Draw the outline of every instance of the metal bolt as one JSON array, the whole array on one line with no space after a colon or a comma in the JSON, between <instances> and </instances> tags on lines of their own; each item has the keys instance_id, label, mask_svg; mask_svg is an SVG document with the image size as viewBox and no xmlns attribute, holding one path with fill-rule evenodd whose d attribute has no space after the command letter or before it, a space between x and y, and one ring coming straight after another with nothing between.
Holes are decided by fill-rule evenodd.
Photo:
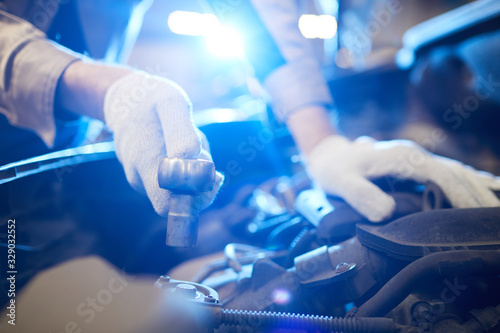
<instances>
[{"instance_id":1,"label":"metal bolt","mask_svg":"<svg viewBox=\"0 0 500 333\"><path fill-rule=\"evenodd\" d=\"M343 263L338 264L335 269L336 273L343 273L347 271L351 268L351 265L347 263L343 262Z\"/></svg>"},{"instance_id":2,"label":"metal bolt","mask_svg":"<svg viewBox=\"0 0 500 333\"><path fill-rule=\"evenodd\" d=\"M431 305L429 303L425 302L419 302L421 303L417 303L413 306L412 313L412 314L415 320L420 323L427 322L429 322L433 315L433 309Z\"/></svg>"},{"instance_id":3,"label":"metal bolt","mask_svg":"<svg viewBox=\"0 0 500 333\"><path fill-rule=\"evenodd\" d=\"M170 281L170 277L168 276L160 276L159 279L160 282L165 283L169 283Z\"/></svg>"},{"instance_id":4,"label":"metal bolt","mask_svg":"<svg viewBox=\"0 0 500 333\"><path fill-rule=\"evenodd\" d=\"M178 284L177 286L176 284L175 291L174 289L175 294L181 295L187 298L196 298L197 294L197 289L195 286L188 284Z\"/></svg>"}]
</instances>

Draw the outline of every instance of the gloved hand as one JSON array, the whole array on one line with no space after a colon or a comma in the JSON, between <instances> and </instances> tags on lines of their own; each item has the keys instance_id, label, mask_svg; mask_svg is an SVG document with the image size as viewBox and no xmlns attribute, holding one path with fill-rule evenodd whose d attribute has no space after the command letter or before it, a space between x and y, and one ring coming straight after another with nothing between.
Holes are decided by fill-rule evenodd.
<instances>
[{"instance_id":1,"label":"gloved hand","mask_svg":"<svg viewBox=\"0 0 500 333\"><path fill-rule=\"evenodd\" d=\"M144 72L133 72L115 81L108 89L105 96L104 111L105 121L107 125L114 134L117 157L122 164L128 181L138 191L145 192L151 201L157 213L164 216L168 215L170 192L159 187L158 180L158 170L161 160L166 157L189 158L197 158L212 160L206 138L194 125L191 116L191 103L183 90L170 80L151 75ZM223 181L223 176L217 172L216 177L216 183L212 191L200 193L197 203L202 210L211 204Z\"/></svg>"},{"instance_id":2,"label":"gloved hand","mask_svg":"<svg viewBox=\"0 0 500 333\"><path fill-rule=\"evenodd\" d=\"M390 217L395 208L395 200L372 183L370 179L388 176L404 179L409 179L422 183L432 181L439 186L455 208L467 208L500 206L500 202L491 190L500 190L500 177L495 177L489 173L478 171L457 161L432 154L414 142L404 140L384 141L378 142L368 137L362 137L352 142L341 136L332 135L319 143L311 152L308 157L308 171L318 184L325 192L341 197L354 208L372 222L378 222Z\"/></svg>"}]
</instances>

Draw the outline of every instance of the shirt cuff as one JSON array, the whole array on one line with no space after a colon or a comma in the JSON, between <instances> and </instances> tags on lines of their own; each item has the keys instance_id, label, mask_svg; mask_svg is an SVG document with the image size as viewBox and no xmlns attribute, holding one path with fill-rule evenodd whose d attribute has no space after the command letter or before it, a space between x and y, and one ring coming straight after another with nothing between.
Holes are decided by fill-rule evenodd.
<instances>
[{"instance_id":1,"label":"shirt cuff","mask_svg":"<svg viewBox=\"0 0 500 333\"><path fill-rule=\"evenodd\" d=\"M36 39L25 45L15 57L12 73L11 97L16 110L9 119L12 125L29 129L35 132L49 148L53 146L56 134L56 127L54 117L54 107L57 84L65 69L72 63L79 60L81 56L57 44L45 39Z\"/></svg>"},{"instance_id":2,"label":"shirt cuff","mask_svg":"<svg viewBox=\"0 0 500 333\"><path fill-rule=\"evenodd\" d=\"M329 89L322 75L318 64L315 59L303 59L299 62L292 62L278 68L267 77L264 82L265 87L272 98L273 110L277 118L282 121L286 121L291 114L302 107L313 105L331 106L333 102Z\"/></svg>"}]
</instances>

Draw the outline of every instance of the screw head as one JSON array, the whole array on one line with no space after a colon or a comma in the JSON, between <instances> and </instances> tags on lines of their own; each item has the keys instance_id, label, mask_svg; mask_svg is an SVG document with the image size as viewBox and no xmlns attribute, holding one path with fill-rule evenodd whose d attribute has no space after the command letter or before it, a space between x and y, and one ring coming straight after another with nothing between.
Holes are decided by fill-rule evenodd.
<instances>
[{"instance_id":1,"label":"screw head","mask_svg":"<svg viewBox=\"0 0 500 333\"><path fill-rule=\"evenodd\" d=\"M433 309L431 305L429 303L425 302L421 302L414 304L412 309L411 311L413 316L416 321L420 323L425 322L429 322L433 316Z\"/></svg>"},{"instance_id":2,"label":"screw head","mask_svg":"<svg viewBox=\"0 0 500 333\"><path fill-rule=\"evenodd\" d=\"M343 262L343 263L338 264L335 269L336 273L343 273L347 271L351 268L351 265L347 263Z\"/></svg>"}]
</instances>

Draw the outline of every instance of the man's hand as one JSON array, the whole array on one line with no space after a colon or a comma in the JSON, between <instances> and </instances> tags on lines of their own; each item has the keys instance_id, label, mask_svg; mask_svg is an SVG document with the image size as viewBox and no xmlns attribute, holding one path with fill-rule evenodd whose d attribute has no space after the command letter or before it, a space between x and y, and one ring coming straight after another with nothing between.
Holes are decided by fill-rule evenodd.
<instances>
[{"instance_id":1,"label":"man's hand","mask_svg":"<svg viewBox=\"0 0 500 333\"><path fill-rule=\"evenodd\" d=\"M212 160L206 138L194 125L191 118L191 104L183 90L172 81L156 76L122 67L105 65L95 62L79 61L70 65L63 74L58 86L56 99L59 106L69 111L105 121L114 134L117 155L124 168L128 180L134 188L147 194L157 212L161 215L167 216L170 192L159 187L158 180L158 170L161 160L166 157L197 158ZM223 176L217 172L216 184L211 192L201 193L197 204L200 209L206 208L213 200L223 180Z\"/></svg>"},{"instance_id":2,"label":"man's hand","mask_svg":"<svg viewBox=\"0 0 500 333\"><path fill-rule=\"evenodd\" d=\"M158 180L158 170L161 160L166 157L189 158L197 158L212 160L206 138L193 124L191 116L191 104L183 90L171 81L142 72L134 72L119 79L108 88L104 103L104 115L107 126L114 132L116 153L124 168L128 181L135 189L146 192L157 212L161 215L167 215L170 192L159 187ZM212 202L223 180L223 176L217 172L215 187L212 191L201 193L197 204L201 209L205 208Z\"/></svg>"},{"instance_id":3,"label":"man's hand","mask_svg":"<svg viewBox=\"0 0 500 333\"><path fill-rule=\"evenodd\" d=\"M491 190L500 190L500 178L485 172L478 171L457 161L431 154L417 144L411 141L401 140L378 142L371 138L362 137L352 142L343 137L336 135L332 135L322 140L307 156L309 173L327 193L339 196L372 222L379 222L390 217L395 207L395 200L372 183L370 179L391 176L402 179L410 179L422 183L432 181L439 186L450 201L453 207L460 208L485 207L500 206L500 202Z\"/></svg>"},{"instance_id":4,"label":"man's hand","mask_svg":"<svg viewBox=\"0 0 500 333\"><path fill-rule=\"evenodd\" d=\"M311 43L301 35L297 25L300 15L298 3L291 1L251 0L251 1L286 63L276 68L264 78L263 82L271 98L275 115L285 122L299 149L307 157L309 173L327 193L340 196L371 221L378 222L390 217L395 207L394 200L373 184L370 179L389 176L421 182L433 181L442 189L454 207L470 207L499 206L500 202L489 188L500 188L500 181L489 174L479 172L456 161L432 155L416 144L408 141L375 142L371 139L362 138L352 142L336 134L327 111L332 102L328 87L323 77ZM264 58L258 61L265 62Z\"/></svg>"}]
</instances>

